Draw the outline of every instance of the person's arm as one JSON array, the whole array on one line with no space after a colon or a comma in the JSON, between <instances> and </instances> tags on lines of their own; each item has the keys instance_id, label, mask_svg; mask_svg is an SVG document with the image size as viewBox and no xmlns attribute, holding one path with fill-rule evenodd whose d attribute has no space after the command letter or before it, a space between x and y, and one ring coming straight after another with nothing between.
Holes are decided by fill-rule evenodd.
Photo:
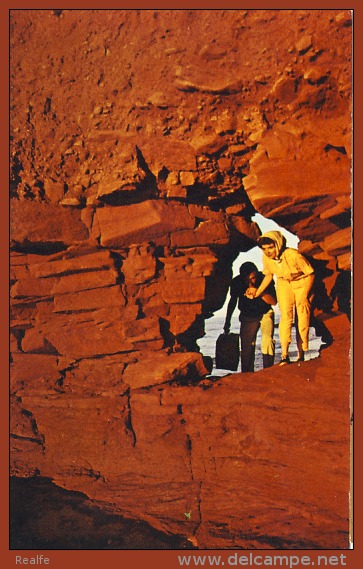
<instances>
[{"instance_id":1,"label":"person's arm","mask_svg":"<svg viewBox=\"0 0 363 569\"><path fill-rule=\"evenodd\" d=\"M306 300L308 299L312 286L314 282L314 278L315 278L313 273L307 275L306 276L303 280L304 286L304 292L306 296Z\"/></svg>"},{"instance_id":2,"label":"person's arm","mask_svg":"<svg viewBox=\"0 0 363 569\"><path fill-rule=\"evenodd\" d=\"M232 294L227 307L226 320L225 318L224 331L227 335L228 334L230 329L231 318L237 303L237 296L233 295L232 297Z\"/></svg>"},{"instance_id":3,"label":"person's arm","mask_svg":"<svg viewBox=\"0 0 363 569\"><path fill-rule=\"evenodd\" d=\"M262 296L262 295L271 283L273 279L273 274L268 274L270 275L265 275L260 285L257 289L257 290L252 288L247 290L246 292L246 296L250 298L256 298Z\"/></svg>"},{"instance_id":4,"label":"person's arm","mask_svg":"<svg viewBox=\"0 0 363 569\"><path fill-rule=\"evenodd\" d=\"M268 291L266 292L261 294L261 298L268 304L272 305L273 306L277 304L277 299L275 295Z\"/></svg>"}]
</instances>

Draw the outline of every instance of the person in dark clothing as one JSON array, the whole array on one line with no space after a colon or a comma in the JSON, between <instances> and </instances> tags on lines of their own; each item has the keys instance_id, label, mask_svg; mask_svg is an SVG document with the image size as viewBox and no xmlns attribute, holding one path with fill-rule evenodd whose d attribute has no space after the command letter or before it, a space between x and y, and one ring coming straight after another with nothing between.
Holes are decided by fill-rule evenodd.
<instances>
[{"instance_id":1,"label":"person in dark clothing","mask_svg":"<svg viewBox=\"0 0 363 569\"><path fill-rule=\"evenodd\" d=\"M274 311L272 306L277 304L274 284L272 281L261 297L256 298L247 298L245 294L247 290L257 289L261 283L264 276L252 262L246 262L241 265L240 270L240 274L232 280L230 287L230 299L227 308L227 312L224 327L224 332L229 334L231 318L237 304L240 312L239 318L240 322L241 354L241 372L254 372L255 352L255 348L256 338L259 328L261 328L262 338L262 343L261 347L263 359L263 368L271 367L274 363L275 350L274 331Z\"/></svg>"}]
</instances>

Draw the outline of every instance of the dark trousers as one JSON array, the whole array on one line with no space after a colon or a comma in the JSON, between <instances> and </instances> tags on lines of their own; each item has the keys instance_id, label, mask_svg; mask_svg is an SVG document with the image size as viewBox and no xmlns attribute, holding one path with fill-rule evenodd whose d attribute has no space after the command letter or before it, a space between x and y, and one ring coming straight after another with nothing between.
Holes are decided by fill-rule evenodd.
<instances>
[{"instance_id":1,"label":"dark trousers","mask_svg":"<svg viewBox=\"0 0 363 569\"><path fill-rule=\"evenodd\" d=\"M241 372L254 372L255 350L256 338L260 325L260 318L246 318L246 317L241 320L240 332L241 344Z\"/></svg>"},{"instance_id":2,"label":"dark trousers","mask_svg":"<svg viewBox=\"0 0 363 569\"><path fill-rule=\"evenodd\" d=\"M273 338L274 330L274 312L271 310L260 318L257 317L253 318L242 317L241 320L240 332L241 344L241 372L254 372L255 352L256 339L259 328L261 327L262 335L262 344L261 346L263 358L263 368L271 367L274 363L275 346L275 342Z\"/></svg>"}]
</instances>

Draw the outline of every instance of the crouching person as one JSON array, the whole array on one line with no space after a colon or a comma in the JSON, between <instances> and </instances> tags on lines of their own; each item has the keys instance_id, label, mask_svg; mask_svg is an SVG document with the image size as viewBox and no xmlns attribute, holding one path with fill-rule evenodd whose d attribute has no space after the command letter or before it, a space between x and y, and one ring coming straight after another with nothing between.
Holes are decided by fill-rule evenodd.
<instances>
[{"instance_id":1,"label":"crouching person","mask_svg":"<svg viewBox=\"0 0 363 569\"><path fill-rule=\"evenodd\" d=\"M239 311L241 347L241 372L254 372L256 336L261 327L262 341L261 348L263 359L263 367L266 368L274 364L275 347L274 334L274 311L272 306L277 304L274 283L271 282L260 297L254 299L254 293L263 280L263 275L252 262L246 262L240 266L240 274L232 280L230 288L230 299L227 308L226 318L223 332L228 333L230 329L231 318L238 301L238 307ZM246 295L247 290L252 294Z\"/></svg>"}]
</instances>

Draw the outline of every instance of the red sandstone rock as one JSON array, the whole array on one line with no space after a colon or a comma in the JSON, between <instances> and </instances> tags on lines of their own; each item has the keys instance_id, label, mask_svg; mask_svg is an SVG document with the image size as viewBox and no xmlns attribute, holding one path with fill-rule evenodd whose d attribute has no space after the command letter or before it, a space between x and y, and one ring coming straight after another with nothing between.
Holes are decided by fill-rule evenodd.
<instances>
[{"instance_id":1,"label":"red sandstone rock","mask_svg":"<svg viewBox=\"0 0 363 569\"><path fill-rule=\"evenodd\" d=\"M324 351L321 358L286 368L283 374L278 366L257 374L234 375L195 387L166 387L132 391L129 403L125 397L115 399L111 394L87 399L64 394L53 399L51 407L43 397L24 396L22 405L37 418L37 426L45 441L45 456L40 462L42 475L50 474L58 484L81 489L93 499L108 503L108 507L151 522L155 527L193 537L200 548L309 548L348 548L349 488L350 457L344 449L349 443L349 369L347 325L343 316L330 328L337 336L337 345ZM176 359L187 361L187 354L175 355ZM149 366L145 360L144 373L147 381ZM136 365L132 378L139 378ZM190 522L183 514L190 511ZM81 438L78 431L81 423L83 427ZM56 419L58 429L51 429Z\"/></svg>"},{"instance_id":2,"label":"red sandstone rock","mask_svg":"<svg viewBox=\"0 0 363 569\"><path fill-rule=\"evenodd\" d=\"M183 247L212 245L215 244L225 245L229 243L229 234L224 223L218 224L212 221L204 221L206 222L201 222L195 230L191 230L179 231L173 234L171 242L172 246L180 248Z\"/></svg>"},{"instance_id":3,"label":"red sandstone rock","mask_svg":"<svg viewBox=\"0 0 363 569\"><path fill-rule=\"evenodd\" d=\"M194 303L201 302L205 296L205 279L203 278L194 279L188 278L179 278L177 288L175 286L175 282L167 280L162 287L162 296L164 301L169 304L178 304L182 301L188 303Z\"/></svg>"},{"instance_id":4,"label":"red sandstone rock","mask_svg":"<svg viewBox=\"0 0 363 569\"><path fill-rule=\"evenodd\" d=\"M195 153L188 143L181 141L176 141L163 137L156 139L154 137L151 139L141 139L138 145L148 166L156 177L165 169L171 173L182 172L182 179L185 172L194 172L197 170L196 157ZM194 178L192 184L194 183Z\"/></svg>"},{"instance_id":5,"label":"red sandstone rock","mask_svg":"<svg viewBox=\"0 0 363 569\"><path fill-rule=\"evenodd\" d=\"M61 208L49 204L32 202L27 200L20 202L16 200L11 200L10 205L11 235L12 242L21 243L24 241L31 243L49 243L61 242L65 239L67 244L87 240L89 235L87 230L80 218L79 211ZM37 222L33 223L36 218Z\"/></svg>"},{"instance_id":6,"label":"red sandstone rock","mask_svg":"<svg viewBox=\"0 0 363 569\"><path fill-rule=\"evenodd\" d=\"M334 335L334 344L316 360L282 370L277 366L257 374L234 375L215 382L206 378L208 370L194 344L203 334L203 320L224 304L231 276L231 266L238 253L253 248L261 230L250 219L256 211L278 222L301 238L300 249L326 265L325 281L328 299L340 270L350 271L351 123L351 12L347 10L83 10L81 19L76 10L16 10L11 12L11 247L11 313L12 473L17 476L46 475L62 486L85 493L98 505L147 522L165 531L184 535L200 548L340 549L348 547L350 457L349 323L345 315L330 319L321 307L319 315Z\"/></svg>"},{"instance_id":7,"label":"red sandstone rock","mask_svg":"<svg viewBox=\"0 0 363 569\"><path fill-rule=\"evenodd\" d=\"M162 353L142 357L137 363L128 365L123 376L124 381L133 389L166 383L175 380L179 382L188 382L207 374L208 372L203 363L201 354L194 353L179 353L171 354L167 357ZM151 374L149 370L153 370Z\"/></svg>"},{"instance_id":8,"label":"red sandstone rock","mask_svg":"<svg viewBox=\"0 0 363 569\"><path fill-rule=\"evenodd\" d=\"M172 304L170 307L170 311L168 316L168 320L170 323L170 332L176 337L188 331L192 326L195 322L196 316L202 314L202 305L194 303L192 304L187 304L185 303L181 304Z\"/></svg>"},{"instance_id":9,"label":"red sandstone rock","mask_svg":"<svg viewBox=\"0 0 363 569\"><path fill-rule=\"evenodd\" d=\"M150 247L139 247L135 246L130 248L128 255L122 265L122 271L125 277L126 284L137 284L144 283L153 279L156 275L156 260Z\"/></svg>"},{"instance_id":10,"label":"red sandstone rock","mask_svg":"<svg viewBox=\"0 0 363 569\"><path fill-rule=\"evenodd\" d=\"M176 231L181 229L194 227L194 221L190 216L186 207L174 204L168 206L167 204L161 201L147 201L132 206L99 208L96 213L101 232L101 245L111 247L123 247L148 240L152 240L169 232Z\"/></svg>"},{"instance_id":11,"label":"red sandstone rock","mask_svg":"<svg viewBox=\"0 0 363 569\"><path fill-rule=\"evenodd\" d=\"M88 272L94 270L99 271L102 269L110 270L113 265L109 251L103 251L88 253L82 255L82 251L77 251L78 255L73 257L68 257L64 254L63 258L59 260L47 259L46 261L38 257L38 263L31 263L29 269L32 276L39 278L68 275Z\"/></svg>"}]
</instances>

